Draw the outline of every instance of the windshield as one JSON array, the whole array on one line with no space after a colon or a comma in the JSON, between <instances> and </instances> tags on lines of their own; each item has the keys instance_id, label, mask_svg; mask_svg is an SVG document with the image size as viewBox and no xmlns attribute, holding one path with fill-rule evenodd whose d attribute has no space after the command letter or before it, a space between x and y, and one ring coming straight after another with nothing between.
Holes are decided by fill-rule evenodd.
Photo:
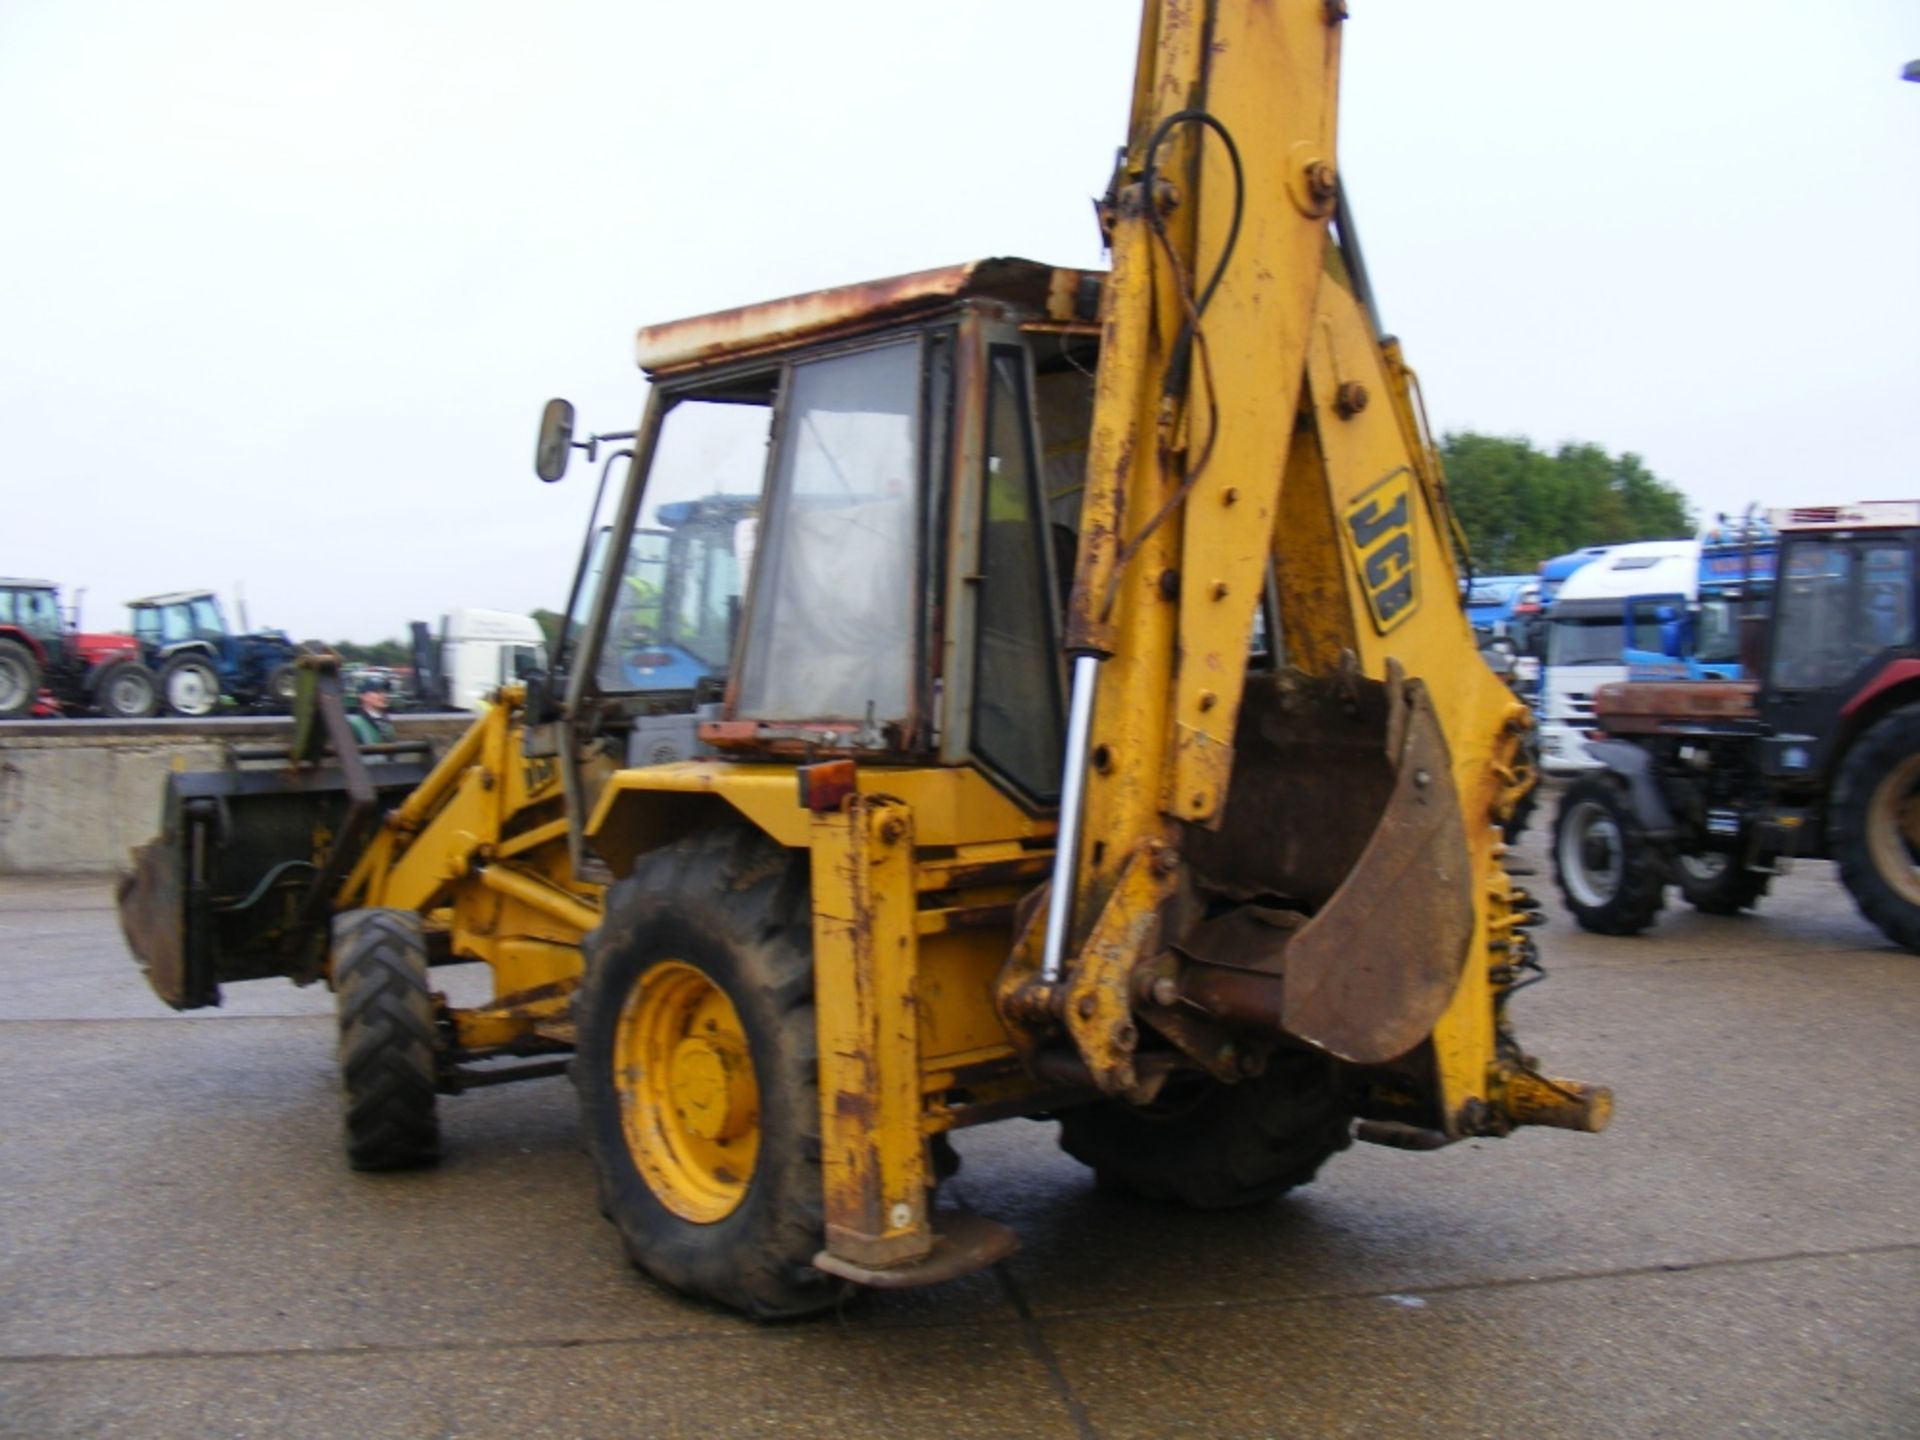
<instances>
[{"instance_id":1,"label":"windshield","mask_svg":"<svg viewBox=\"0 0 1920 1440\"><path fill-rule=\"evenodd\" d=\"M595 675L605 692L692 691L704 682L723 683L728 670L760 501L772 415L770 381L761 392L744 398L680 398L664 415L656 442L639 519L618 578L606 643ZM596 574L605 567L604 539L590 566Z\"/></svg>"},{"instance_id":2,"label":"windshield","mask_svg":"<svg viewBox=\"0 0 1920 1440\"><path fill-rule=\"evenodd\" d=\"M502 683L524 681L543 672L546 667L543 645L515 644L503 647L500 656L501 673L499 678Z\"/></svg>"},{"instance_id":3,"label":"windshield","mask_svg":"<svg viewBox=\"0 0 1920 1440\"><path fill-rule=\"evenodd\" d=\"M1625 642L1625 629L1621 617L1597 615L1553 619L1549 627L1548 654L1548 666L1622 665Z\"/></svg>"},{"instance_id":4,"label":"windshield","mask_svg":"<svg viewBox=\"0 0 1920 1440\"><path fill-rule=\"evenodd\" d=\"M915 419L920 390L918 337L795 366L769 500L777 513L767 533L742 660L736 710L742 716L765 720L872 720L878 725L905 719L909 711L914 619L918 457Z\"/></svg>"},{"instance_id":5,"label":"windshield","mask_svg":"<svg viewBox=\"0 0 1920 1440\"><path fill-rule=\"evenodd\" d=\"M219 638L226 633L225 623L217 602L211 597L200 597L191 602L191 622L194 633L202 638Z\"/></svg>"},{"instance_id":6,"label":"windshield","mask_svg":"<svg viewBox=\"0 0 1920 1440\"><path fill-rule=\"evenodd\" d=\"M5 623L12 616L19 627L40 639L50 641L60 637L62 628L54 591L46 590L23 590L14 593L10 604L8 592L0 592L0 623Z\"/></svg>"},{"instance_id":7,"label":"windshield","mask_svg":"<svg viewBox=\"0 0 1920 1440\"><path fill-rule=\"evenodd\" d=\"M1774 645L1770 668L1773 684L1780 689L1820 689L1845 684L1861 666L1885 649L1911 646L1914 634L1912 556L1905 543L1853 541L1803 541L1791 545L1775 599Z\"/></svg>"},{"instance_id":8,"label":"windshield","mask_svg":"<svg viewBox=\"0 0 1920 1440\"><path fill-rule=\"evenodd\" d=\"M1739 659L1739 621L1741 602L1737 599L1721 597L1701 601L1695 624L1695 658L1703 664L1722 664L1737 663Z\"/></svg>"}]
</instances>

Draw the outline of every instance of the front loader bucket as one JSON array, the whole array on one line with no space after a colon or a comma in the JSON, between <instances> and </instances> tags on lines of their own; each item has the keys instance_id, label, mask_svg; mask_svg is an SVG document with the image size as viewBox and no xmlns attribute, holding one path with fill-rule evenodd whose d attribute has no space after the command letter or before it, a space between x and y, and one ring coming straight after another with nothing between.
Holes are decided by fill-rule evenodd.
<instances>
[{"instance_id":1,"label":"front loader bucket","mask_svg":"<svg viewBox=\"0 0 1920 1440\"><path fill-rule=\"evenodd\" d=\"M222 982L282 975L306 984L324 968L332 898L361 852L380 813L399 802L427 775L426 765L409 760L361 765L357 755L346 765L293 768L281 753L264 764L248 764L244 753L222 771L171 774L165 791L160 835L134 851L132 870L121 875L117 898L125 939L159 997L180 1011L219 1004Z\"/></svg>"},{"instance_id":2,"label":"front loader bucket","mask_svg":"<svg viewBox=\"0 0 1920 1440\"><path fill-rule=\"evenodd\" d=\"M1187 962L1183 992L1191 1003L1224 1018L1308 1042L1350 1063L1377 1064L1396 1059L1426 1039L1457 989L1474 932L1473 869L1445 737L1424 687L1391 668L1384 683L1348 671L1322 678L1291 672L1249 684L1237 735L1233 790L1218 832L1191 831L1185 846L1211 914L1174 947Z\"/></svg>"}]
</instances>

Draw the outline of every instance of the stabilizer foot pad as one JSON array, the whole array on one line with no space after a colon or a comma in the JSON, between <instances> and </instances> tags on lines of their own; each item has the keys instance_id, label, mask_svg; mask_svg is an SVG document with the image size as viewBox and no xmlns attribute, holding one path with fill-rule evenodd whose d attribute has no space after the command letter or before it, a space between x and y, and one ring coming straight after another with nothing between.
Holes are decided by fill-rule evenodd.
<instances>
[{"instance_id":1,"label":"stabilizer foot pad","mask_svg":"<svg viewBox=\"0 0 1920 1440\"><path fill-rule=\"evenodd\" d=\"M979 1270L1011 1255L1018 1247L1018 1237L1012 1228L969 1211L951 1210L934 1214L934 1247L928 1255L918 1260L886 1268L869 1267L822 1251L813 1258L815 1269L866 1287L878 1289L903 1289L945 1282Z\"/></svg>"}]
</instances>

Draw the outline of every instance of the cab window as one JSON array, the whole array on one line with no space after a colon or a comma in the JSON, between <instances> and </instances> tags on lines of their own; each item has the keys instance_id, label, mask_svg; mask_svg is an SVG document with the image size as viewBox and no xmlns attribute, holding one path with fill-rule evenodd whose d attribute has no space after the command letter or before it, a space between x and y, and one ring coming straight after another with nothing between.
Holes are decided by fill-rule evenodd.
<instances>
[{"instance_id":1,"label":"cab window","mask_svg":"<svg viewBox=\"0 0 1920 1440\"><path fill-rule=\"evenodd\" d=\"M202 597L191 602L193 631L200 637L217 638L225 634L224 620L217 604L211 597Z\"/></svg>"},{"instance_id":2,"label":"cab window","mask_svg":"<svg viewBox=\"0 0 1920 1440\"><path fill-rule=\"evenodd\" d=\"M728 674L763 488L774 401L774 378L767 375L720 390L682 395L665 411L654 445L639 521L621 560L604 582L615 586L606 640L594 676L605 693L664 694L710 690L716 697ZM602 532L590 569L596 576L606 568L606 532Z\"/></svg>"},{"instance_id":3,"label":"cab window","mask_svg":"<svg viewBox=\"0 0 1920 1440\"><path fill-rule=\"evenodd\" d=\"M1860 668L1884 650L1911 647L1914 639L1912 554L1907 545L1841 540L1811 540L1792 543L1784 559L1775 601L1776 611L1770 677L1775 688L1786 690L1821 689L1845 684Z\"/></svg>"},{"instance_id":4,"label":"cab window","mask_svg":"<svg viewBox=\"0 0 1920 1440\"><path fill-rule=\"evenodd\" d=\"M983 761L1030 795L1046 801L1058 797L1062 718L1049 567L1050 523L1032 447L1032 427L1027 405L1024 351L997 346L991 351L980 547L972 745Z\"/></svg>"},{"instance_id":5,"label":"cab window","mask_svg":"<svg viewBox=\"0 0 1920 1440\"><path fill-rule=\"evenodd\" d=\"M769 512L742 655L735 713L767 721L854 721L876 731L908 717L915 655L916 561L921 463L918 425L921 339L912 338L798 364L791 370L769 496Z\"/></svg>"}]
</instances>

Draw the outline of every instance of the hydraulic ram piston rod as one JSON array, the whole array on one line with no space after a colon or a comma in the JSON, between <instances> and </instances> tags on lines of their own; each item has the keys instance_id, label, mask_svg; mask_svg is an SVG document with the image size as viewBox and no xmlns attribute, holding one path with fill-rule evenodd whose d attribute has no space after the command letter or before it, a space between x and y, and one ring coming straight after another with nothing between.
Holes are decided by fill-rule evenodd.
<instances>
[{"instance_id":1,"label":"hydraulic ram piston rod","mask_svg":"<svg viewBox=\"0 0 1920 1440\"><path fill-rule=\"evenodd\" d=\"M1070 929L1073 891L1083 808L1088 745L1099 664L1098 656L1083 653L1074 659L1067 735L1064 750L1062 794L1040 979L1049 984L1057 982L1061 976L1066 938Z\"/></svg>"}]
</instances>

